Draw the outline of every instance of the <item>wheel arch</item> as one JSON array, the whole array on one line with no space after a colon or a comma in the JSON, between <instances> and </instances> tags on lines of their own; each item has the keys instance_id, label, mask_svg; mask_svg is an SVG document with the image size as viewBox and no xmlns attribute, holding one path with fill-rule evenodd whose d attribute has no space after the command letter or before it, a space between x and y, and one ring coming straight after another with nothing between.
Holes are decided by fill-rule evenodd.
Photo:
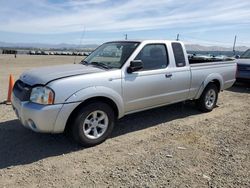
<instances>
[{"instance_id":1,"label":"wheel arch","mask_svg":"<svg viewBox=\"0 0 250 188\"><path fill-rule=\"evenodd\" d=\"M91 103L98 102L103 102L107 104L113 109L115 114L115 118L118 118L119 116L119 110L117 104L111 99L107 97L103 96L96 96L87 99L80 103L70 114L67 120L66 125L64 131L69 131L70 127L73 122L73 121L76 116L78 111L85 106Z\"/></svg>"},{"instance_id":2,"label":"wheel arch","mask_svg":"<svg viewBox=\"0 0 250 188\"><path fill-rule=\"evenodd\" d=\"M208 84L213 83L215 84L218 90L219 93L221 90L221 84L219 80L217 79L215 79L211 81L207 84L206 88L208 85Z\"/></svg>"},{"instance_id":3,"label":"wheel arch","mask_svg":"<svg viewBox=\"0 0 250 188\"><path fill-rule=\"evenodd\" d=\"M203 81L201 85L195 98L196 99L200 98L200 97L205 89L209 84L214 83L216 86L218 90L219 93L222 89L223 83L223 79L221 75L217 74L211 74L205 79L207 80Z\"/></svg>"}]
</instances>

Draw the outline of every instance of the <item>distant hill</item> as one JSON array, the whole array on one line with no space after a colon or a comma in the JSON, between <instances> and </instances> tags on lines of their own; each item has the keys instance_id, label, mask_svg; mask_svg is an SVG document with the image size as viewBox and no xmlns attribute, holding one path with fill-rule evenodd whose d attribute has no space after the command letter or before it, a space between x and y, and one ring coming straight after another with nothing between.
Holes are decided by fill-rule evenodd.
<instances>
[{"instance_id":1,"label":"distant hill","mask_svg":"<svg viewBox=\"0 0 250 188\"><path fill-rule=\"evenodd\" d=\"M87 48L94 49L99 45L95 44L89 44L79 45L63 43L58 44L54 44L36 43L13 43L1 42L0 40L0 47L15 48L33 48L50 49L70 49Z\"/></svg>"},{"instance_id":2,"label":"distant hill","mask_svg":"<svg viewBox=\"0 0 250 188\"><path fill-rule=\"evenodd\" d=\"M0 47L17 48L33 48L52 49L83 49L83 48L94 49L99 45L97 44L84 44L80 45L63 43L59 44L54 44L36 43L13 43L1 42L0 40ZM232 47L211 46L204 46L196 44L186 44L186 49L189 51L232 51ZM250 48L246 46L237 46L236 49L238 51L244 51Z\"/></svg>"},{"instance_id":3,"label":"distant hill","mask_svg":"<svg viewBox=\"0 0 250 188\"><path fill-rule=\"evenodd\" d=\"M185 45L187 50L190 51L232 51L232 47L228 47L214 46L205 46L194 44L187 44ZM245 51L250 48L246 46L236 46L236 49L234 50L239 51Z\"/></svg>"}]
</instances>

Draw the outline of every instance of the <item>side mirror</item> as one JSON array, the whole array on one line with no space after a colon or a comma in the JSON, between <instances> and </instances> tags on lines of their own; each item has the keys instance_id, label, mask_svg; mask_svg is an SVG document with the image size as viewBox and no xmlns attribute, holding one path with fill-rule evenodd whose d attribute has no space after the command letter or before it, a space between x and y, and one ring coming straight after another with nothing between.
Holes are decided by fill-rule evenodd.
<instances>
[{"instance_id":1,"label":"side mirror","mask_svg":"<svg viewBox=\"0 0 250 188\"><path fill-rule=\"evenodd\" d=\"M127 69L128 74L129 73L132 73L139 70L143 68L143 64L142 60L134 60L132 61L131 61L130 65Z\"/></svg>"},{"instance_id":2,"label":"side mirror","mask_svg":"<svg viewBox=\"0 0 250 188\"><path fill-rule=\"evenodd\" d=\"M238 59L240 58L240 55L236 55L235 58Z\"/></svg>"}]
</instances>

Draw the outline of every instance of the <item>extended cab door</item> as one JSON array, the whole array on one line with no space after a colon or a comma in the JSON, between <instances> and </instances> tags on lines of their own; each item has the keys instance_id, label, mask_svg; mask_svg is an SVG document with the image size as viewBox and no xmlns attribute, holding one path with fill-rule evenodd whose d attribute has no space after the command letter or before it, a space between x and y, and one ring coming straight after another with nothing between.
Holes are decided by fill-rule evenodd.
<instances>
[{"instance_id":1,"label":"extended cab door","mask_svg":"<svg viewBox=\"0 0 250 188\"><path fill-rule=\"evenodd\" d=\"M155 43L153 44L146 44L141 50L135 58L135 60L142 60L143 64L143 69L132 73L127 73L125 70L122 86L123 84L123 94L125 109L125 113L129 113L131 112L171 103L184 100L186 99L189 91L190 79L190 72L188 67L185 67L186 63L184 62L184 67L176 67L175 64L173 52L171 45L168 46L164 43Z\"/></svg>"}]
</instances>

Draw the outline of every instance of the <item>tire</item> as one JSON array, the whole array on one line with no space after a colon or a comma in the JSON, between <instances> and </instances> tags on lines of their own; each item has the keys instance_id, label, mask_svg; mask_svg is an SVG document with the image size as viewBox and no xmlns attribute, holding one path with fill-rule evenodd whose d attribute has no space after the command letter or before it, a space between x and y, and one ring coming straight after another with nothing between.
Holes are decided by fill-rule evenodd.
<instances>
[{"instance_id":1,"label":"tire","mask_svg":"<svg viewBox=\"0 0 250 188\"><path fill-rule=\"evenodd\" d=\"M82 146L87 147L91 147L99 144L103 142L110 136L114 126L115 122L115 116L114 111L108 104L101 102L95 102L88 104L83 108L80 109L77 113L74 120L73 121L72 129L73 139L77 142Z\"/></svg>"},{"instance_id":2,"label":"tire","mask_svg":"<svg viewBox=\"0 0 250 188\"><path fill-rule=\"evenodd\" d=\"M213 83L211 83L207 85L199 99L196 102L198 109L204 112L209 112L213 110L213 109L216 105L218 97L218 90L217 86Z\"/></svg>"}]
</instances>

